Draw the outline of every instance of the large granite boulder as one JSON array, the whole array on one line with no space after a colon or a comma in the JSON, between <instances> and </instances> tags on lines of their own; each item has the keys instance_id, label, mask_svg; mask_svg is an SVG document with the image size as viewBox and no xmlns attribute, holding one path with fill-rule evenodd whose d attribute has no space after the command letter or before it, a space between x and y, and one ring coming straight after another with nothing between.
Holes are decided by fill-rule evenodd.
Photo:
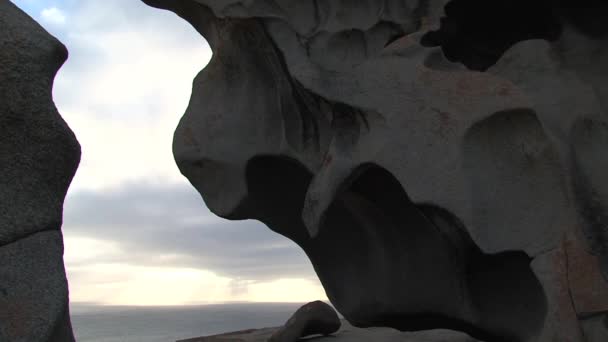
<instances>
[{"instance_id":1,"label":"large granite boulder","mask_svg":"<svg viewBox=\"0 0 608 342\"><path fill-rule=\"evenodd\" d=\"M209 65L195 78L190 104L175 133L174 156L181 171L196 187L212 212L229 219L258 219L299 245L308 255L334 307L357 327L386 326L404 330L452 328L487 341L608 341L606 322L608 303L608 31L608 5L603 1L368 0L356 1L312 0L143 0L153 6L169 9L190 22L208 41L214 53Z\"/></svg>"},{"instance_id":2,"label":"large granite boulder","mask_svg":"<svg viewBox=\"0 0 608 342\"><path fill-rule=\"evenodd\" d=\"M431 330L420 332L401 332L397 330L389 328L370 328L364 329L353 327L347 322L343 322L339 331L330 336L319 336L302 339L299 341L330 342L481 342L463 333L447 330ZM263 328L261 329L252 329L210 336L181 340L176 342L266 342L271 341L272 336L281 328Z\"/></svg>"},{"instance_id":3,"label":"large granite boulder","mask_svg":"<svg viewBox=\"0 0 608 342\"><path fill-rule=\"evenodd\" d=\"M297 310L282 327L281 327L269 338L268 342L297 342L300 338L314 335L321 335L328 336L338 331L341 326L341 321L334 309L329 305L321 301L315 301L306 304Z\"/></svg>"},{"instance_id":4,"label":"large granite boulder","mask_svg":"<svg viewBox=\"0 0 608 342\"><path fill-rule=\"evenodd\" d=\"M0 229L0 341L38 341L61 342L74 340L69 317L67 281L63 263L63 246L61 230L63 201L80 159L80 147L74 135L57 111L52 100L52 85L56 73L67 57L67 49L32 19L7 0L0 0Z\"/></svg>"}]
</instances>

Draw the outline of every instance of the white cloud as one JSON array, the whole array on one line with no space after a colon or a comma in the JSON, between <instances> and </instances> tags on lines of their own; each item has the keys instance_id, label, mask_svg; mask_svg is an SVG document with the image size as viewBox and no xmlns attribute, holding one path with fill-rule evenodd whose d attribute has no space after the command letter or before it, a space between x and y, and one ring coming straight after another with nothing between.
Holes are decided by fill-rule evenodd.
<instances>
[{"instance_id":1,"label":"white cloud","mask_svg":"<svg viewBox=\"0 0 608 342\"><path fill-rule=\"evenodd\" d=\"M209 271L191 268L142 266L123 263L95 263L87 265L70 267L67 272L70 280L70 300L74 303L97 303L107 305L130 305L145 306L217 304L238 301L261 302L285 302L303 303L315 300L328 300L319 283L303 279L282 279L265 282L242 282L238 292L234 291L234 279L223 277Z\"/></svg>"},{"instance_id":2,"label":"white cloud","mask_svg":"<svg viewBox=\"0 0 608 342\"><path fill-rule=\"evenodd\" d=\"M123 253L116 242L96 239L88 237L83 237L75 235L68 235L64 237L65 254L64 252L64 260L69 269L73 265L84 265L101 260L106 260L110 258L116 257Z\"/></svg>"},{"instance_id":3,"label":"white cloud","mask_svg":"<svg viewBox=\"0 0 608 342\"><path fill-rule=\"evenodd\" d=\"M324 290L318 282L314 282L306 279L279 279L274 281L260 283L249 285L247 294L247 298L251 301L256 302L281 302L285 303L290 302L302 303L317 300L327 300Z\"/></svg>"},{"instance_id":4,"label":"white cloud","mask_svg":"<svg viewBox=\"0 0 608 342\"><path fill-rule=\"evenodd\" d=\"M209 61L211 52L205 40L186 22L169 12L150 8L138 0L114 0L100 1L84 0L71 2L71 6L65 5L70 17L70 24L60 28L47 27L50 31L58 36L68 48L70 56L55 80L54 98L59 111L75 133L82 146L82 160L71 189L103 189L134 181L143 181L177 183L186 181L176 168L171 149L173 132L189 101L192 79Z\"/></svg>"},{"instance_id":5,"label":"white cloud","mask_svg":"<svg viewBox=\"0 0 608 342\"><path fill-rule=\"evenodd\" d=\"M171 149L173 132L189 101L192 79L209 61L212 53L203 38L187 23L172 13L148 7L139 0L86 0L64 1L51 7L38 1L22 0L20 4L38 17L43 25L67 46L71 55L54 80L54 98L59 111L75 133L82 146L82 160L66 201L64 227L66 268L70 285L70 297L73 302L95 302L120 305L170 305L212 303L230 301L306 301L326 298L318 281L309 280L314 274L302 251L283 237L263 235L268 229L250 221L230 223L230 229L212 225L213 221L197 194L195 203L177 196L177 191L151 192L144 195L160 199L159 203L132 196L142 192L126 184L149 184L153 191L155 185L174 187L189 186L175 165ZM105 201L81 196L83 192L109 197ZM124 195L112 196L115 189L124 189ZM133 204L156 206L141 208ZM201 230L189 229L200 225Z\"/></svg>"},{"instance_id":6,"label":"white cloud","mask_svg":"<svg viewBox=\"0 0 608 342\"><path fill-rule=\"evenodd\" d=\"M226 277L257 281L268 281L280 278L302 278L315 279L314 272L304 253L292 242L272 231L259 222L251 220L236 222L225 220L213 215L203 206L199 195L190 185L160 186L145 183L141 184L128 184L113 190L77 192L69 195L64 208L64 232L66 239L66 261L68 268L92 262L117 263L127 263L150 266L189 267L208 270Z\"/></svg>"},{"instance_id":7,"label":"white cloud","mask_svg":"<svg viewBox=\"0 0 608 342\"><path fill-rule=\"evenodd\" d=\"M230 279L218 276L208 271L186 268L153 267L116 263L106 264L102 263L68 269L69 280L78 279L81 286L74 286L73 282L70 283L70 297L72 302L93 302L108 305L140 305L145 306L178 305L190 304L195 302L208 304L219 303L229 300L230 296L228 287Z\"/></svg>"},{"instance_id":8,"label":"white cloud","mask_svg":"<svg viewBox=\"0 0 608 342\"><path fill-rule=\"evenodd\" d=\"M43 9L40 15L41 18L44 22L57 25L61 25L65 23L66 21L66 16L64 12L59 9L55 7L49 7L51 8L47 8Z\"/></svg>"}]
</instances>

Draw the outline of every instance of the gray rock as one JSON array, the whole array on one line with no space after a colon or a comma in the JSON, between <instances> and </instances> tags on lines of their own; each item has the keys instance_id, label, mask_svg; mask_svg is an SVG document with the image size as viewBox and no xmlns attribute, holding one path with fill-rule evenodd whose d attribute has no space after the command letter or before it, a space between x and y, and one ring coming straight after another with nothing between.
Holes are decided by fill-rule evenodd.
<instances>
[{"instance_id":1,"label":"gray rock","mask_svg":"<svg viewBox=\"0 0 608 342\"><path fill-rule=\"evenodd\" d=\"M0 305L0 341L73 341L68 308L68 288L63 263L63 249L61 229L63 201L80 159L80 147L73 134L58 113L52 101L52 84L56 73L67 57L67 49L32 19L7 0L0 0L0 166Z\"/></svg>"},{"instance_id":2,"label":"gray rock","mask_svg":"<svg viewBox=\"0 0 608 342\"><path fill-rule=\"evenodd\" d=\"M525 342L584 341L590 329L605 329L601 324L582 324L587 316L608 312L608 152L608 27L602 19L608 14L608 7L597 0L579 8L564 2L495 2L452 0L411 1L185 0L143 0L150 5L170 9L187 20L207 39L215 54L208 65L195 79L190 104L176 131L173 148L177 164L215 214L231 219L258 219L299 245L307 253L334 307L357 327L386 326L404 330L448 328L464 331L479 339Z\"/></svg>"},{"instance_id":3,"label":"gray rock","mask_svg":"<svg viewBox=\"0 0 608 342\"><path fill-rule=\"evenodd\" d=\"M298 309L282 328L278 330L270 337L269 341L274 342L294 342L303 337L314 335L323 335L327 336L336 332L340 329L341 323L340 319L334 309L327 304L321 301L316 301L307 304Z\"/></svg>"},{"instance_id":4,"label":"gray rock","mask_svg":"<svg viewBox=\"0 0 608 342\"><path fill-rule=\"evenodd\" d=\"M389 328L372 328L362 329L351 326L348 322L343 321L340 330L336 333L330 336L321 336L302 339L300 341L307 341L358 342L466 342L479 342L465 334L448 330L431 330L419 332L402 332ZM265 328L263 329L254 329L211 336L182 340L178 342L266 342L281 328Z\"/></svg>"}]
</instances>

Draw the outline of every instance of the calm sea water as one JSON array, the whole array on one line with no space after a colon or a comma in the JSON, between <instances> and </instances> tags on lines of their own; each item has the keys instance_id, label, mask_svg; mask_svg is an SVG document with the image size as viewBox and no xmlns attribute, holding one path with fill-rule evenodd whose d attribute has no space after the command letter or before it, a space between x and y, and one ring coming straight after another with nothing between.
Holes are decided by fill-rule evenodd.
<instances>
[{"instance_id":1,"label":"calm sea water","mask_svg":"<svg viewBox=\"0 0 608 342\"><path fill-rule=\"evenodd\" d=\"M182 339L247 329L280 326L303 304L256 304L234 304L180 307L125 307L82 305L72 305L71 310L73 328L78 342L171 342Z\"/></svg>"}]
</instances>

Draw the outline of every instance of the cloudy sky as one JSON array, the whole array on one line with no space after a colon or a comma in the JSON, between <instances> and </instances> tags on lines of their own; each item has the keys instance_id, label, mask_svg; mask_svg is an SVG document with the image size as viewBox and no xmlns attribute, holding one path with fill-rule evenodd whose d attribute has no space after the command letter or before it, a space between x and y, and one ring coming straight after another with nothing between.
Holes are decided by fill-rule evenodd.
<instances>
[{"instance_id":1,"label":"cloudy sky","mask_svg":"<svg viewBox=\"0 0 608 342\"><path fill-rule=\"evenodd\" d=\"M172 13L149 8L138 0L11 0L67 45L71 55L55 79L54 98L59 111L77 135L82 147L82 161L66 200L64 215L65 256L72 302L91 302L116 305L172 305L218 303L230 301L306 301L326 298L307 258L294 244L255 221L230 222L216 217L206 208L201 198L175 166L171 152L172 134L189 100L192 79L209 61L212 53L203 38L185 22Z\"/></svg>"}]
</instances>

